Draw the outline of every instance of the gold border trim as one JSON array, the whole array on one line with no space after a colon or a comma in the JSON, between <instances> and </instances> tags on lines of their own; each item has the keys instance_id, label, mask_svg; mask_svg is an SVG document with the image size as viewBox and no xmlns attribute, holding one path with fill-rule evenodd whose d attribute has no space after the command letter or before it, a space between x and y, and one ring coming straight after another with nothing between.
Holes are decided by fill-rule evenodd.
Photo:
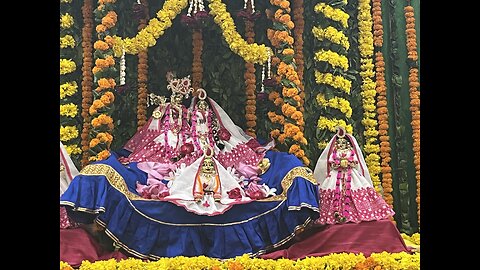
<instances>
[{"instance_id":1,"label":"gold border trim","mask_svg":"<svg viewBox=\"0 0 480 270\"><path fill-rule=\"evenodd\" d=\"M262 202L262 201L266 202L284 200L287 198L287 194L288 190L291 186L293 184L293 180L297 177L301 177L312 183L317 187L317 183L313 176L313 173L311 169L307 167L303 167L299 166L301 167L295 167L290 170L281 181L281 185L283 189L282 193L281 194L266 198L265 199L257 200L258 201Z\"/></svg>"},{"instance_id":2,"label":"gold border trim","mask_svg":"<svg viewBox=\"0 0 480 270\"><path fill-rule=\"evenodd\" d=\"M162 258L162 257L150 254L146 255L138 252L130 248L126 245L121 242L115 235L106 228L106 224L102 221L97 218L95 222L104 228L106 234L114 241L116 245L120 246L121 248L139 258L144 259L149 259L158 260ZM264 249L260 250L255 253L244 253L252 257L257 257L264 254L269 250L274 249L281 246L289 241L297 235L296 231L303 229L308 226L308 224L313 221L309 216L303 224L297 225L292 233L283 239L276 243ZM222 260L227 260L229 259L224 259L216 258ZM183 255L178 255L181 256Z\"/></svg>"},{"instance_id":3,"label":"gold border trim","mask_svg":"<svg viewBox=\"0 0 480 270\"><path fill-rule=\"evenodd\" d=\"M71 206L74 212L75 211L84 212L92 214L98 214L101 212L105 212L105 208L103 207L101 207L97 209L92 209L81 207L75 207L75 204L71 202L67 201L60 201L60 205L64 205Z\"/></svg>"}]
</instances>

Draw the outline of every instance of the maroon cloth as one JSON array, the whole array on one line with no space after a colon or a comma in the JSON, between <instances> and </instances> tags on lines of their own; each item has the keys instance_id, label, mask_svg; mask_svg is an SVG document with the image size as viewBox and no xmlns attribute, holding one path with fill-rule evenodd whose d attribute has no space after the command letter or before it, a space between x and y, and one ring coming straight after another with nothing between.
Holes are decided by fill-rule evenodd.
<instances>
[{"instance_id":1,"label":"maroon cloth","mask_svg":"<svg viewBox=\"0 0 480 270\"><path fill-rule=\"evenodd\" d=\"M118 260L127 258L128 257L119 251L108 252L103 250L102 248L90 234L81 228L75 228L73 229L60 229L60 260L69 263L73 267L79 266L83 260L87 260L91 262L102 260L107 260L113 258Z\"/></svg>"},{"instance_id":2,"label":"maroon cloth","mask_svg":"<svg viewBox=\"0 0 480 270\"><path fill-rule=\"evenodd\" d=\"M300 235L298 240L286 249L277 250L267 254L262 255L261 258L270 259L286 258L295 260L304 258L308 256L324 256L333 253L340 253L344 252L357 254L362 253L367 257L372 253L379 253L385 251L392 253L405 252L410 252L410 249L406 246L404 241L395 225L389 220L381 220L377 221L372 221L357 223L347 223L343 224L327 225L320 227L314 227Z\"/></svg>"}]
</instances>

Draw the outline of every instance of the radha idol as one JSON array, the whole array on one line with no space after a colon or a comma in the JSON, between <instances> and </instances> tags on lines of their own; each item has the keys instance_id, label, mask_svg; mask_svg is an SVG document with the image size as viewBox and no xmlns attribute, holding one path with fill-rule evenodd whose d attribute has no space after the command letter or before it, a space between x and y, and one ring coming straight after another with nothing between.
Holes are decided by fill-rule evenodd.
<instances>
[{"instance_id":1,"label":"radha idol","mask_svg":"<svg viewBox=\"0 0 480 270\"><path fill-rule=\"evenodd\" d=\"M226 112L200 88L188 108L183 106L181 100L191 94L190 81L187 77L182 79L171 79L169 85L172 95L169 103L163 100L145 126L127 142L124 148L129 154L121 157L114 151L108 159L87 165L73 181L60 199L60 204L66 206L70 217L80 223L96 223L104 228L107 235L119 246L134 256L147 259L158 259L162 257L203 255L216 258L230 258L244 254L255 256L261 255L293 238L297 232L319 216L319 202L316 182L310 169L304 166L294 155L271 150L273 143L262 145L234 124Z\"/></svg>"}]
</instances>

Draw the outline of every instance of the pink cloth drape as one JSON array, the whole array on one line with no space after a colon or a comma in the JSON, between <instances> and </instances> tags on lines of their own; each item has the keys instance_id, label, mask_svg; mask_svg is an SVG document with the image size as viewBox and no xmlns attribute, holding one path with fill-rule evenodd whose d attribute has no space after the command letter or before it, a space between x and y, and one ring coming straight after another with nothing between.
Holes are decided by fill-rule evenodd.
<instances>
[{"instance_id":1,"label":"pink cloth drape","mask_svg":"<svg viewBox=\"0 0 480 270\"><path fill-rule=\"evenodd\" d=\"M324 256L333 253L340 253L344 252L357 254L362 253L367 257L372 253L379 253L386 251L391 253L406 252L410 252L399 232L395 225L389 220L380 220L378 221L372 221L357 223L350 223L330 225L326 225L322 227L317 227L303 233L298 238L290 247L272 252L261 256L262 258L269 259L287 258L295 260L304 258L308 256Z\"/></svg>"}]
</instances>

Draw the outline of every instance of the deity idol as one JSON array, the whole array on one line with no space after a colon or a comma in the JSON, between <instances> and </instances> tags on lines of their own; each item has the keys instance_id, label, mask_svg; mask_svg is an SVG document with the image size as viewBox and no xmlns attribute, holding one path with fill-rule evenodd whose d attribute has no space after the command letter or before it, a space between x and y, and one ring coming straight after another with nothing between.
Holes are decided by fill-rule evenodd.
<instances>
[{"instance_id":1,"label":"deity idol","mask_svg":"<svg viewBox=\"0 0 480 270\"><path fill-rule=\"evenodd\" d=\"M358 223L364 221L368 221L385 219L394 215L394 211L391 208L375 190L367 167L360 148L356 140L351 134L347 134L343 127L338 127L336 135L332 138L318 159L314 172L314 176L319 185L320 199L321 206L320 213L320 218L315 222L319 224L332 224L348 222Z\"/></svg>"}]
</instances>

